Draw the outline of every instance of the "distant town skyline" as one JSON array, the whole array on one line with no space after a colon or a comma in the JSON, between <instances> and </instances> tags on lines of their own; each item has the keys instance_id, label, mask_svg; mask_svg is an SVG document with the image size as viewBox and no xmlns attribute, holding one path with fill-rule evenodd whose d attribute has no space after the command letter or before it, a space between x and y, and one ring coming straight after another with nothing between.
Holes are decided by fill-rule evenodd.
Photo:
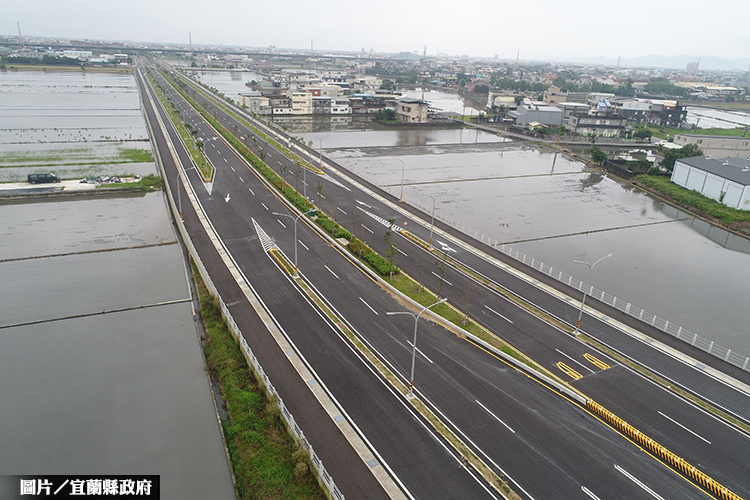
<instances>
[{"instance_id":1,"label":"distant town skyline","mask_svg":"<svg viewBox=\"0 0 750 500\"><path fill-rule=\"evenodd\" d=\"M0 35L17 36L17 21L24 35L81 39L123 40L160 43L188 43L188 32L192 33L193 43L204 45L273 46L296 49L314 48L320 50L397 52L442 53L454 56L493 57L528 60L592 60L598 58L609 61L634 59L651 55L704 57L711 56L726 59L750 59L750 33L745 24L750 15L750 2L715 0L710 5L692 0L684 0L678 4L662 0L632 0L615 8L596 0L576 0L565 3L554 0L540 0L532 4L518 2L507 4L489 0L476 0L468 4L449 3L440 0L408 2L385 0L372 7L343 7L340 3L287 0L280 6L271 2L251 3L238 0L219 0L209 3L192 0L135 0L125 3L78 0L56 1L43 0L36 2L7 2L0 23Z\"/></svg>"}]
</instances>

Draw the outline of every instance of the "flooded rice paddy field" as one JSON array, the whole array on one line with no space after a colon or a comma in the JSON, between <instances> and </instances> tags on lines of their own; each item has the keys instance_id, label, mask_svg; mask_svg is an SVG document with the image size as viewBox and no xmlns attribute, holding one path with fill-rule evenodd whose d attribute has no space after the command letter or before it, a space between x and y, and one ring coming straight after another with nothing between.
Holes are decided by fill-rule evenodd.
<instances>
[{"instance_id":1,"label":"flooded rice paddy field","mask_svg":"<svg viewBox=\"0 0 750 500\"><path fill-rule=\"evenodd\" d=\"M42 202L0 201L0 295L5 298L0 304L0 417L6 431L0 434L0 475L33 473L102 475L125 474L161 474L161 492L164 498L234 498L234 491L205 371L189 296L183 257L167 215L162 192L134 196Z\"/></svg>"},{"instance_id":2,"label":"flooded rice paddy field","mask_svg":"<svg viewBox=\"0 0 750 500\"><path fill-rule=\"evenodd\" d=\"M19 182L29 173L51 171L64 178L81 178L98 175L147 175L155 172L147 130L141 113L139 96L133 74L21 71L0 71L0 182Z\"/></svg>"},{"instance_id":3,"label":"flooded rice paddy field","mask_svg":"<svg viewBox=\"0 0 750 500\"><path fill-rule=\"evenodd\" d=\"M402 146L392 132L373 132L357 136L363 141L352 147L349 132L340 132L324 139L324 153L358 174L399 196L403 161L404 199L429 213L433 204L429 195L437 196L436 215L473 237L499 245L505 244L568 274L585 280L588 268L573 263L574 259L592 262L612 251L614 257L597 266L592 281L595 286L746 356L750 355L750 332L741 303L750 279L750 241L712 226L605 175L587 171L580 161L514 142L475 144L436 144L432 146ZM448 131L424 131L424 143L432 135ZM304 139L317 141L311 133Z\"/></svg>"},{"instance_id":4,"label":"flooded rice paddy field","mask_svg":"<svg viewBox=\"0 0 750 500\"><path fill-rule=\"evenodd\" d=\"M405 199L430 211L432 202L428 195L437 195L436 214L474 236L504 243L569 274L585 279L587 272L572 260L593 261L612 251L615 255L597 267L592 281L597 287L745 355L750 355L750 331L740 305L750 279L749 241L709 225L606 176L586 172L581 163L489 134L472 130L387 129L356 116L283 118L277 121L318 148L322 146L326 154L366 178L398 194L404 161ZM708 126L734 127L749 122L748 114L690 107L687 122ZM206 72L200 79L231 97L232 92L244 91L237 75L230 72ZM425 90L424 97L434 107L463 114L465 101L456 94ZM422 89L406 91L406 96L422 98Z\"/></svg>"}]
</instances>

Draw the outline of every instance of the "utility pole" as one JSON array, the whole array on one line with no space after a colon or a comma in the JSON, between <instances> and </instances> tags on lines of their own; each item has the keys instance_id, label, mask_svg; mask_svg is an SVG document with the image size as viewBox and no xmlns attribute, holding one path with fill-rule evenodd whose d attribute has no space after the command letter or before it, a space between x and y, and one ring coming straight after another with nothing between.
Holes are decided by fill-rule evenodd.
<instances>
[{"instance_id":1,"label":"utility pole","mask_svg":"<svg viewBox=\"0 0 750 500\"><path fill-rule=\"evenodd\" d=\"M19 21L17 21L17 25L19 41L18 42L21 48L21 51L23 51L25 47L24 40L21 30Z\"/></svg>"}]
</instances>

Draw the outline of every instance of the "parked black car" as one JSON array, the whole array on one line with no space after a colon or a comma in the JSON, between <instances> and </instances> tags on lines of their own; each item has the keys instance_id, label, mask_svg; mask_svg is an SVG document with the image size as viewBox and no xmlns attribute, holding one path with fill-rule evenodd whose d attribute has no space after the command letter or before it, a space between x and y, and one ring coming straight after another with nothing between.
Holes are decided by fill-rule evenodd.
<instances>
[{"instance_id":1,"label":"parked black car","mask_svg":"<svg viewBox=\"0 0 750 500\"><path fill-rule=\"evenodd\" d=\"M30 184L43 183L57 183L61 182L60 177L52 173L34 173L28 175L28 181Z\"/></svg>"}]
</instances>

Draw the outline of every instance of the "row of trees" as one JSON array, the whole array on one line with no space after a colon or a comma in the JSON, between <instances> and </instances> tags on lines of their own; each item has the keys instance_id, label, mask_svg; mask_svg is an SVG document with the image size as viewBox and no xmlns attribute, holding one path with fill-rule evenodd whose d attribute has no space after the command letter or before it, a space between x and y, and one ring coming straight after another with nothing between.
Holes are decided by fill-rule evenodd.
<instances>
[{"instance_id":1,"label":"row of trees","mask_svg":"<svg viewBox=\"0 0 750 500\"><path fill-rule=\"evenodd\" d=\"M48 55L44 55L41 59L33 57L18 56L10 57L3 57L2 62L6 64L40 65L73 65L78 66L82 64L80 60L76 58Z\"/></svg>"}]
</instances>

